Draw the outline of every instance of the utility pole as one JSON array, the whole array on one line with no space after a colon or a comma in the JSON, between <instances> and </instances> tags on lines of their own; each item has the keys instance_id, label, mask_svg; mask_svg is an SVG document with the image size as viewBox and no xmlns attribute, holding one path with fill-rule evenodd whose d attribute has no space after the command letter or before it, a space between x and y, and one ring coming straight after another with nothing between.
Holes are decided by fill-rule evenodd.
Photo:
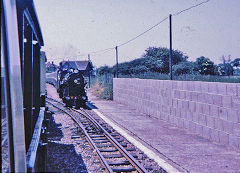
<instances>
[{"instance_id":1,"label":"utility pole","mask_svg":"<svg viewBox=\"0 0 240 173\"><path fill-rule=\"evenodd\" d=\"M89 69L89 89L90 87L90 79L91 71ZM88 63L90 63L90 54L88 54Z\"/></svg>"},{"instance_id":2,"label":"utility pole","mask_svg":"<svg viewBox=\"0 0 240 173\"><path fill-rule=\"evenodd\" d=\"M169 26L170 30L170 47L169 62L169 68L170 76L170 80L172 80L172 16L170 13L169 17L169 21L170 27Z\"/></svg>"},{"instance_id":3,"label":"utility pole","mask_svg":"<svg viewBox=\"0 0 240 173\"><path fill-rule=\"evenodd\" d=\"M118 79L118 47L117 46L115 47L116 51L116 76Z\"/></svg>"}]
</instances>

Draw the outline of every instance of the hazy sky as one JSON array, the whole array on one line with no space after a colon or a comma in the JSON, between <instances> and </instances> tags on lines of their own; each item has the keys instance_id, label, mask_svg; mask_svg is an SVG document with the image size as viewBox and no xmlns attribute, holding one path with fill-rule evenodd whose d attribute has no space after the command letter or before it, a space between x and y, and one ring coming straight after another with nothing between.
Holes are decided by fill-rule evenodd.
<instances>
[{"instance_id":1,"label":"hazy sky","mask_svg":"<svg viewBox=\"0 0 240 173\"><path fill-rule=\"evenodd\" d=\"M46 53L49 60L54 60L54 62L58 62L62 60L86 60L88 56L76 56L76 55L104 49L118 45L132 38L146 30L169 15L198 3L203 2L203 0L34 0L36 9L41 27L45 45L43 49ZM189 56L189 60L193 60L203 55L218 63L221 56L230 54L233 59L240 57L240 0L211 0L211 1L172 18L173 24L173 48L180 50ZM169 21L167 20L149 32L130 43L119 48L119 62L128 61L140 57L148 47L152 46L161 47L169 47ZM115 49L106 53L90 54L93 65L100 66L105 64L110 66L115 64Z\"/></svg>"}]
</instances>

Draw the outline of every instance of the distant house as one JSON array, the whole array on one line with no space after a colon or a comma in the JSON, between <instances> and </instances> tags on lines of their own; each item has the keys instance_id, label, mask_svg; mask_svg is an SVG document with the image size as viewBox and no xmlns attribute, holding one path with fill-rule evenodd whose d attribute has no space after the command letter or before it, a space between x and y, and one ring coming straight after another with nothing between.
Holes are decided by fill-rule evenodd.
<instances>
[{"instance_id":1,"label":"distant house","mask_svg":"<svg viewBox=\"0 0 240 173\"><path fill-rule=\"evenodd\" d=\"M55 72L57 70L58 66L56 65L52 62L53 63L47 62L46 65L46 72L48 73Z\"/></svg>"},{"instance_id":2,"label":"distant house","mask_svg":"<svg viewBox=\"0 0 240 173\"><path fill-rule=\"evenodd\" d=\"M91 62L92 61L62 61L61 63L60 61L60 66L58 67L62 69L66 68L69 68L76 69L82 72L85 77L89 77L89 76L93 75L93 66Z\"/></svg>"}]
</instances>

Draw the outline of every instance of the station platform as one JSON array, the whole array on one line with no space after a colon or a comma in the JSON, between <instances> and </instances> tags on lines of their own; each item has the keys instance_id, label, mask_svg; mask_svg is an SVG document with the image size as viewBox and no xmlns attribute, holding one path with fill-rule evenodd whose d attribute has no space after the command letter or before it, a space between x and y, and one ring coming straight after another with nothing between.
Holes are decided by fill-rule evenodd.
<instances>
[{"instance_id":1,"label":"station platform","mask_svg":"<svg viewBox=\"0 0 240 173\"><path fill-rule=\"evenodd\" d=\"M93 111L101 117L109 124L151 158L155 160L160 166L168 172L182 172L205 173L234 173L240 173L240 151L238 151L220 144L212 142L188 131L179 128L166 122L142 113L140 113L136 110L126 105L120 104L114 101L108 101L100 99L92 95L89 89L88 94L90 105L93 109Z\"/></svg>"}]
</instances>

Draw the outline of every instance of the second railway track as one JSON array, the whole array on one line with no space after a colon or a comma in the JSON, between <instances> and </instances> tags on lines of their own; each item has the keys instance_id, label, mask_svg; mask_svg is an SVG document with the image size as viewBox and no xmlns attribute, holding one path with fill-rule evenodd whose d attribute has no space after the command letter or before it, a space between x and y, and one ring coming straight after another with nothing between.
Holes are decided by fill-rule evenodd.
<instances>
[{"instance_id":1,"label":"second railway track","mask_svg":"<svg viewBox=\"0 0 240 173\"><path fill-rule=\"evenodd\" d=\"M107 127L100 124L89 114L86 111L67 108L65 106L63 103L51 98L47 98L47 102L56 108L60 110L70 116L81 129L88 141L96 152L103 165L105 168L106 172L148 172L138 161L138 160L133 157L137 157L137 155L131 152L137 151L133 148L129 148L125 142L121 138L119 134L115 132L108 129Z\"/></svg>"}]
</instances>

